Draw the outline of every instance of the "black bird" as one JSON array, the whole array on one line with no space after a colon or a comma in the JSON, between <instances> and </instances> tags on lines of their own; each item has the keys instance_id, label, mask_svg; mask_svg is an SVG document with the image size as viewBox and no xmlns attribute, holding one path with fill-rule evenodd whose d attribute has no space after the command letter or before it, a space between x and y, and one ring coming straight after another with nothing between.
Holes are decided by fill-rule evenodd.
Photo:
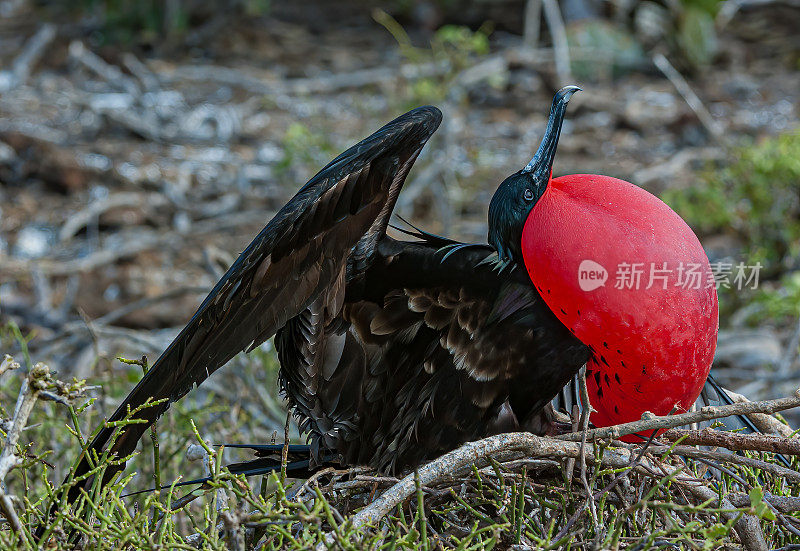
<instances>
[{"instance_id":1,"label":"black bird","mask_svg":"<svg viewBox=\"0 0 800 551\"><path fill-rule=\"evenodd\" d=\"M567 330L539 297L524 269L513 269L497 261L496 246L461 243L415 230L415 241L399 241L385 235L401 186L422 149L441 122L441 111L428 105L402 115L334 159L300 189L255 238L208 295L194 316L109 419L116 422L149 399L167 401L135 414L147 422L123 427L109 448L120 459L132 453L144 432L167 408L241 351L250 351L274 335L280 363L280 385L301 428L308 435L312 457L335 453L345 464L365 464L390 473L408 468L468 441L505 430L526 429L543 433L550 425L542 410L590 357L589 349ZM89 453L100 453L108 446L115 429L106 425L91 442ZM551 117L561 123L568 97L554 102ZM69 502L91 484L91 477L69 489ZM74 473L77 479L92 470L85 454ZM499 210L490 219L490 235L497 223L508 224ZM105 471L105 481L124 467L122 463Z\"/></svg>"},{"instance_id":2,"label":"black bird","mask_svg":"<svg viewBox=\"0 0 800 551\"><path fill-rule=\"evenodd\" d=\"M555 95L543 143L530 165L503 181L489 208L489 244L464 244L419 230L407 231L415 240L399 241L385 235L393 209L411 167L441 121L441 111L428 105L402 115L334 159L300 189L255 238L208 295L194 316L108 420L119 421L151 399L165 401L135 414L143 423L101 428L78 463L66 501L71 502L94 483L90 458L106 450L120 459L131 455L144 432L169 406L243 350L250 351L274 336L280 364L280 387L310 444L296 447L292 465L302 471L333 458L345 464L365 464L385 472L399 472L472 440L503 431L528 430L539 434L562 429L552 416L553 407L570 407L576 400L575 376L593 352L563 325L537 292L522 262L519 241L531 205L546 187L567 102L577 87L567 87ZM232 471L253 474L274 468L274 446L240 446L254 448L267 458L231 467ZM125 467L121 462L104 470L103 484Z\"/></svg>"}]
</instances>

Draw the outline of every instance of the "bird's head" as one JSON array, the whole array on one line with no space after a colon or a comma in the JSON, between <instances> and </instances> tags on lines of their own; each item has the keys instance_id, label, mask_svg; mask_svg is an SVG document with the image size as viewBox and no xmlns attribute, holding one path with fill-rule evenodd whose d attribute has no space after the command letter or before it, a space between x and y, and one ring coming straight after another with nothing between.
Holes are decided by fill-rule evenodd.
<instances>
[{"instance_id":1,"label":"bird's head","mask_svg":"<svg viewBox=\"0 0 800 551\"><path fill-rule=\"evenodd\" d=\"M539 147L533 158L524 168L505 179L497 189L490 203L488 217L488 243L497 250L500 264L505 265L512 261L522 264L521 241L522 231L526 220L532 208L544 193L551 178L552 167L567 105L572 95L582 89L576 86L566 86L557 92L554 97L545 134Z\"/></svg>"}]
</instances>

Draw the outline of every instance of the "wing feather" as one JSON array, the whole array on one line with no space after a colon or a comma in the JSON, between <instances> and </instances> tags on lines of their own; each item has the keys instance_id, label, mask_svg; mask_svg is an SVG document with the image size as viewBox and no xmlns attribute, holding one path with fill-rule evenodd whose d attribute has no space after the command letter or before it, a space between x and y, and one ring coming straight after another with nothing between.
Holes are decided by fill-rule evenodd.
<instances>
[{"instance_id":1,"label":"wing feather","mask_svg":"<svg viewBox=\"0 0 800 551\"><path fill-rule=\"evenodd\" d=\"M303 428L309 431L313 450L335 450L349 464L367 463L379 469L393 471L409 467L467 441L499 431L502 413L516 407L522 417L538 413L589 357L589 351L551 313L521 270L498 272L482 261L489 252L482 246L460 247L443 261L438 242L400 242L384 236L364 271L350 271L345 303L338 321L315 324L318 337L329 340L345 332L354 347L339 354L325 354L324 381L303 350L307 338L288 326L275 337L282 367L282 387ZM320 384L310 385L309 378Z\"/></svg>"},{"instance_id":2,"label":"wing feather","mask_svg":"<svg viewBox=\"0 0 800 551\"><path fill-rule=\"evenodd\" d=\"M109 419L112 423L125 417L129 408L134 408L149 400L167 399L167 403L144 410L139 416L148 422L123 428L111 450L120 457L130 454L146 429L167 407L205 379L240 351L256 347L323 297L330 300L332 308L340 307L343 301L343 267L350 252L361 241L367 241L360 247L367 255L385 228L399 190L415 159L441 121L439 109L429 106L416 109L399 117L334 159L306 184L276 215L248 246L213 289L186 326ZM107 445L114 429L107 426L91 441L90 450L99 451ZM89 464L84 457L77 470L77 477L89 471ZM79 485L70 491L70 500L80 495ZM109 478L116 469L110 469L105 476ZM313 327L305 337L314 336ZM313 356L316 350L306 351Z\"/></svg>"}]
</instances>

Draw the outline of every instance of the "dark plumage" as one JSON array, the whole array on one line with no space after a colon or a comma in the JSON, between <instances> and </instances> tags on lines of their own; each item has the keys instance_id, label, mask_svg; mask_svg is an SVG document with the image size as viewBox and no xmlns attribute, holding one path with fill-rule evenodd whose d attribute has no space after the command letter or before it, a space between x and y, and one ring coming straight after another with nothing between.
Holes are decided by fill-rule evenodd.
<instances>
[{"instance_id":1,"label":"dark plumage","mask_svg":"<svg viewBox=\"0 0 800 551\"><path fill-rule=\"evenodd\" d=\"M323 323L321 315L311 308L278 331L276 342L282 367L282 387L315 445L338 451L346 463L371 465L382 470L393 471L415 465L471 439L537 422L537 414L589 357L588 349L573 337L547 308L521 270L498 274L491 263L480 264L492 251L486 246L461 248L443 261L438 244L429 242L402 242L386 237L379 242L368 269L348 272L345 299L340 315ZM313 330L313 319L321 320Z\"/></svg>"},{"instance_id":2,"label":"dark plumage","mask_svg":"<svg viewBox=\"0 0 800 551\"><path fill-rule=\"evenodd\" d=\"M312 455L320 460L323 450L335 452L346 463L368 464L385 471L399 471L472 439L503 430L524 427L541 429L540 411L589 358L589 350L572 335L545 306L523 269L500 269L486 258L494 253L488 245L464 245L419 232L417 241L397 241L384 235L400 189L415 159L442 119L439 109L423 106L397 118L329 163L292 198L254 239L211 292L191 320L109 419L116 422L149 398L168 400L136 415L147 422L124 427L110 450L120 458L130 454L149 425L166 409L242 350L251 350L274 335L281 365L280 385L302 427L309 435ZM90 451L99 452L107 447L113 429L105 428L92 440ZM70 489L69 499L74 501L89 480ZM78 478L91 470L84 457L77 470ZM123 466L107 469L106 479Z\"/></svg>"}]
</instances>

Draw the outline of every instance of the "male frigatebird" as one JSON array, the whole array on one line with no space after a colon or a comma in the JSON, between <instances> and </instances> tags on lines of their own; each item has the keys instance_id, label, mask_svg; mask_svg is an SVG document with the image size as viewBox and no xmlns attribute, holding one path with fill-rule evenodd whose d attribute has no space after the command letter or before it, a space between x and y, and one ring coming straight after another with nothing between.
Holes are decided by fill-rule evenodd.
<instances>
[{"instance_id":1,"label":"male frigatebird","mask_svg":"<svg viewBox=\"0 0 800 551\"><path fill-rule=\"evenodd\" d=\"M274 336L280 362L280 386L310 443L313 457L334 453L346 464L365 464L396 473L466 442L503 430L547 431L551 426L545 407L587 362L595 425L638 419L646 409L658 414L692 405L707 378L716 342L717 302L714 286L696 290L676 285L624 290L609 284L587 292L579 287L579 266L585 259L611 270L623 263L698 263L701 274L711 273L699 241L685 223L661 201L634 185L601 175L550 176L567 103L578 87L568 86L555 94L543 142L530 163L501 183L489 206L489 245L463 244L419 231L415 241L399 241L385 235L393 208L410 168L443 117L437 107L421 107L404 114L332 160L288 202L249 245L205 299L191 320L109 419L116 422L149 399L166 401L135 414L147 422L116 428L106 425L90 443L90 456L107 448L120 459L130 454L149 425L174 402L243 350L249 351ZM75 472L75 480L92 470L86 454ZM91 482L89 478L70 489L70 501ZM122 463L105 471L106 479L123 468Z\"/></svg>"}]
</instances>

